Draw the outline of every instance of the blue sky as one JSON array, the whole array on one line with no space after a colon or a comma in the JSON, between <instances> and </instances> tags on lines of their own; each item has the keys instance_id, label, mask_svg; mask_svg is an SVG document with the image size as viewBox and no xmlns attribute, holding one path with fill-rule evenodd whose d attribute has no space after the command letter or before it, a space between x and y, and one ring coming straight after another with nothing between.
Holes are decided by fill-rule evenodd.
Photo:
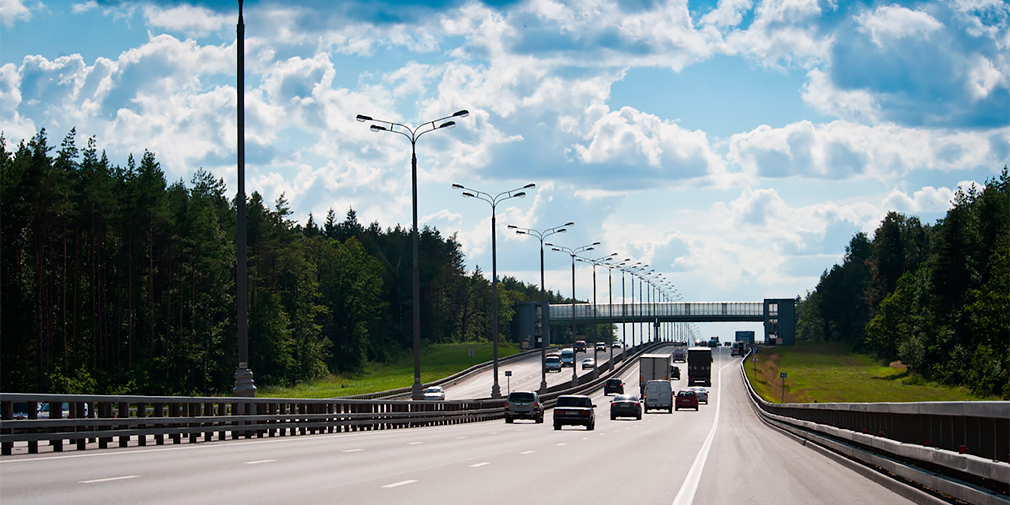
<instances>
[{"instance_id":1,"label":"blue sky","mask_svg":"<svg viewBox=\"0 0 1010 505\"><path fill-rule=\"evenodd\" d=\"M469 266L491 272L490 207L453 191L453 183L493 193L537 183L527 198L508 200L498 206L498 273L539 282L537 243L507 232L506 224L541 229L576 221L570 232L553 238L570 247L600 241L595 258L613 252L651 265L689 301L732 301L804 295L841 256L853 233L873 230L890 209L918 216L928 224L943 216L956 189L994 177L1010 158L1010 7L1003 0L959 0L911 2L821 0L615 1L249 1L245 2L247 191L259 191L271 202L284 193L299 220L354 208L362 222L410 225L410 145L400 136L370 133L356 113L414 125L469 109L453 130L433 132L418 142L419 212L422 222L459 237ZM45 127L55 144L74 126L81 146L93 135L115 163L124 164L129 154L153 150L170 180L188 180L203 167L235 187L235 29L238 2L189 2L0 0L0 129L12 145ZM570 257L547 252L547 287L570 293ZM576 276L578 297L592 299L592 272L580 264ZM732 326L698 325L703 336L728 335ZM606 281L598 279L598 298L607 299Z\"/></svg>"}]
</instances>

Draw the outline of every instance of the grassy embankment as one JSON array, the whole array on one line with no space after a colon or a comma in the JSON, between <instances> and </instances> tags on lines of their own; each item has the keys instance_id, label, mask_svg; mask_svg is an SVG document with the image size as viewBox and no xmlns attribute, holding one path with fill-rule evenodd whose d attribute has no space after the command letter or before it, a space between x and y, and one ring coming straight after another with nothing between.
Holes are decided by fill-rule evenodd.
<instances>
[{"instance_id":1,"label":"grassy embankment","mask_svg":"<svg viewBox=\"0 0 1010 505\"><path fill-rule=\"evenodd\" d=\"M361 373L347 376L334 376L298 384L292 387L267 387L257 391L257 397L290 398L329 398L382 391L411 386L414 378L412 354L408 353L395 362L387 364L368 364ZM474 365L491 360L493 352L491 343L467 343L465 344L435 344L422 349L421 360L421 382L426 383L446 377ZM499 343L499 359L520 352L519 347L508 343ZM474 356L468 356L471 349Z\"/></svg>"},{"instance_id":2,"label":"grassy embankment","mask_svg":"<svg viewBox=\"0 0 1010 505\"><path fill-rule=\"evenodd\" d=\"M782 380L779 372L786 372L788 376L785 380L785 403L824 402L894 402L992 400L999 398L982 398L972 395L966 388L945 386L925 381L922 377L908 371L905 366L897 362L889 365L883 365L870 356L854 353L841 344L829 343L804 343L793 346L761 349L756 363L749 359L746 365L746 373L758 394L768 401L777 403L782 400Z\"/></svg>"}]
</instances>

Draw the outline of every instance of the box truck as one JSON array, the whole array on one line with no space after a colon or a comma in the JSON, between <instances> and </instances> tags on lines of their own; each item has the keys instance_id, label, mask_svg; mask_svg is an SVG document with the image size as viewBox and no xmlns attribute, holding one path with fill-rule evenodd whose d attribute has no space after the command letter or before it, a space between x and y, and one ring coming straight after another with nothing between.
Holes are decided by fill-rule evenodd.
<instances>
[{"instance_id":1,"label":"box truck","mask_svg":"<svg viewBox=\"0 0 1010 505\"><path fill-rule=\"evenodd\" d=\"M640 397L644 396L645 390L645 386L649 380L671 380L671 372L672 368L671 355L667 354L644 354L639 358L640 378Z\"/></svg>"},{"instance_id":2,"label":"box truck","mask_svg":"<svg viewBox=\"0 0 1010 505\"><path fill-rule=\"evenodd\" d=\"M711 386L712 349L707 347L691 347L688 351L688 386L699 385L709 387Z\"/></svg>"}]
</instances>

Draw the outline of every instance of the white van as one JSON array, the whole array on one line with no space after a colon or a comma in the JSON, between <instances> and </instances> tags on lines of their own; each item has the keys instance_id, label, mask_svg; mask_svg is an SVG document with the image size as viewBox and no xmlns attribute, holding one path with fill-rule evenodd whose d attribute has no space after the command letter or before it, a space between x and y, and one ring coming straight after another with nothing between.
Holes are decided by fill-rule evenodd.
<instances>
[{"instance_id":1,"label":"white van","mask_svg":"<svg viewBox=\"0 0 1010 505\"><path fill-rule=\"evenodd\" d=\"M574 351L571 349L563 349L560 354L561 362L561 367L574 367Z\"/></svg>"},{"instance_id":2,"label":"white van","mask_svg":"<svg viewBox=\"0 0 1010 505\"><path fill-rule=\"evenodd\" d=\"M664 409L671 413L674 411L674 394L669 381L663 380L649 380L646 384L644 395L644 409L646 413L651 409Z\"/></svg>"}]
</instances>

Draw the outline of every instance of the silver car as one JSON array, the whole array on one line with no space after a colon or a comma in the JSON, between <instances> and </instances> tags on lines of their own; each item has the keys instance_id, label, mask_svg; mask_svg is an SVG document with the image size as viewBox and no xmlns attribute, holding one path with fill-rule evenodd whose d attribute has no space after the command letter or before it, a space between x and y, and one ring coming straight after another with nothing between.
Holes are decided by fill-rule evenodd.
<instances>
[{"instance_id":1,"label":"silver car","mask_svg":"<svg viewBox=\"0 0 1010 505\"><path fill-rule=\"evenodd\" d=\"M694 391L696 396L698 399L699 403L705 403L706 405L709 403L708 398L709 398L708 391L703 387L698 386L694 386L687 389Z\"/></svg>"},{"instance_id":2,"label":"silver car","mask_svg":"<svg viewBox=\"0 0 1010 505\"><path fill-rule=\"evenodd\" d=\"M439 386L433 386L426 388L423 392L425 400L445 400L445 394L443 388Z\"/></svg>"}]
</instances>

